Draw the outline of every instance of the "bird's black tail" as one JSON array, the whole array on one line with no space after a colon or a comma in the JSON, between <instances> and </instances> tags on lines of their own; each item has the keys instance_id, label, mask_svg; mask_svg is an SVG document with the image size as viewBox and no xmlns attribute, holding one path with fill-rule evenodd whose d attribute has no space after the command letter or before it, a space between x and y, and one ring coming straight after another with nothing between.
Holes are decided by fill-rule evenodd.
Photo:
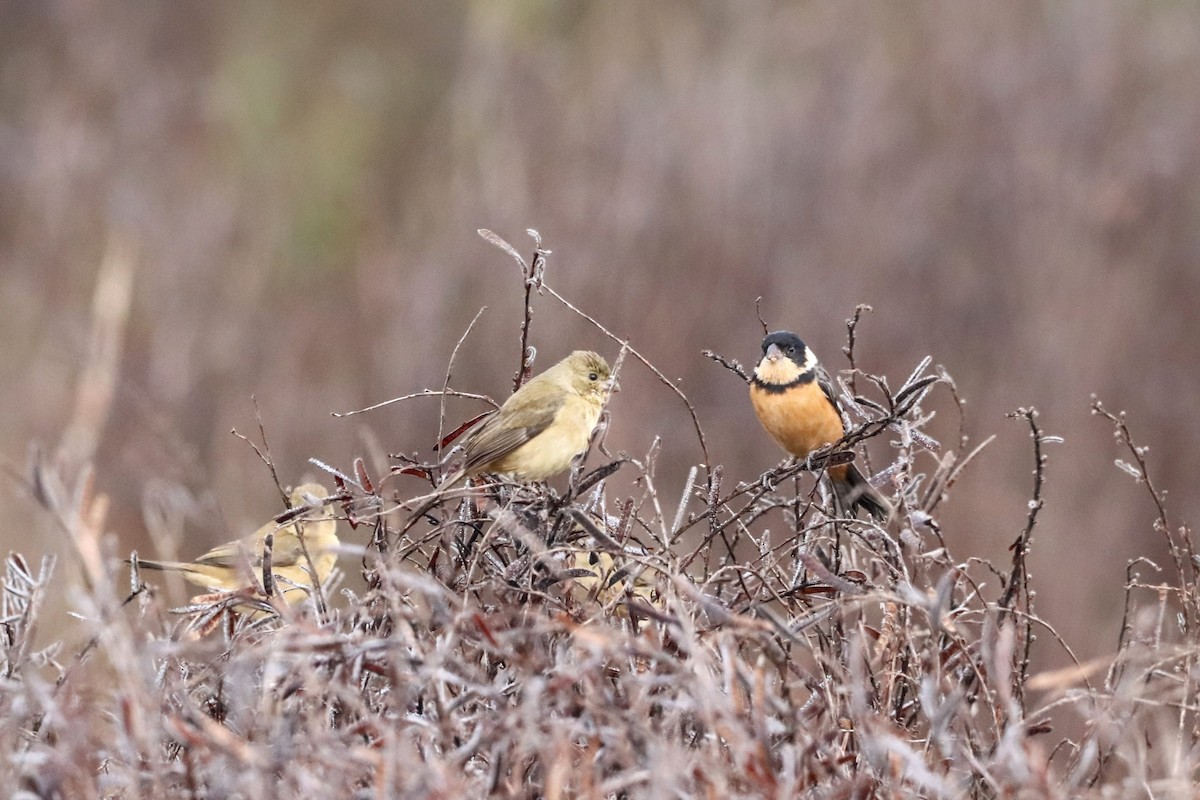
<instances>
[{"instance_id":1,"label":"bird's black tail","mask_svg":"<svg viewBox=\"0 0 1200 800\"><path fill-rule=\"evenodd\" d=\"M877 522L886 523L891 517L893 510L889 501L867 481L867 480L852 462L848 467L844 481L833 480L832 482L838 501L852 515L857 507L865 508Z\"/></svg>"}]
</instances>

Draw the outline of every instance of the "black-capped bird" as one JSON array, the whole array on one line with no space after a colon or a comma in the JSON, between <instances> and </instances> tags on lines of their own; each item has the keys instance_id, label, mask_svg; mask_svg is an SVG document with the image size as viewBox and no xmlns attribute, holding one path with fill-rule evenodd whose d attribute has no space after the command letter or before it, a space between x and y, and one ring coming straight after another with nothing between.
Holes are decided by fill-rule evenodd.
<instances>
[{"instance_id":1,"label":"black-capped bird","mask_svg":"<svg viewBox=\"0 0 1200 800\"><path fill-rule=\"evenodd\" d=\"M762 358L756 367L750 385L750 397L757 415L764 428L788 453L802 460L817 449L840 439L846 431L837 405L831 381L813 353L795 333L781 331L769 334L762 342ZM887 521L893 512L890 503L872 487L854 463L829 467L827 472L839 503L852 514L857 506L863 507L878 521Z\"/></svg>"},{"instance_id":2,"label":"black-capped bird","mask_svg":"<svg viewBox=\"0 0 1200 800\"><path fill-rule=\"evenodd\" d=\"M294 489L290 496L291 508L247 537L217 546L192 562L177 562L138 560L139 568L178 572L189 582L210 591L235 591L252 587L261 582L265 538L272 533L271 571L280 592L289 604L296 604L307 596L313 585L312 571L321 584L327 580L335 564L339 542L333 509L322 502L329 496L327 490L319 484L304 484Z\"/></svg>"},{"instance_id":3,"label":"black-capped bird","mask_svg":"<svg viewBox=\"0 0 1200 800\"><path fill-rule=\"evenodd\" d=\"M604 404L613 386L610 366L600 355L589 351L575 351L552 367L527 381L494 412L467 435L461 466L439 483L432 498L415 512L405 530L439 501L442 494L469 476L491 473L521 481L542 481L567 470L575 458L586 450L593 431L599 422Z\"/></svg>"}]
</instances>

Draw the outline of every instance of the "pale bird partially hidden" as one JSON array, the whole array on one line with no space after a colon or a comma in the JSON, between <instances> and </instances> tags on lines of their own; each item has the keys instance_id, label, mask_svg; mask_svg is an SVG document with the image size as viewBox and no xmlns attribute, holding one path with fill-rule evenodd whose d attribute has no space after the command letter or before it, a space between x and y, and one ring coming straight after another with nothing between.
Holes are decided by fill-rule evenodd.
<instances>
[{"instance_id":1,"label":"pale bird partially hidden","mask_svg":"<svg viewBox=\"0 0 1200 800\"><path fill-rule=\"evenodd\" d=\"M574 524L568 539L572 545L566 556L566 575L571 581L571 594L579 602L595 602L621 610L626 606L623 600L636 600L660 610L664 607L660 584L664 577L646 551L639 546L631 544L623 546L612 538L610 525L603 515L571 509Z\"/></svg>"},{"instance_id":2,"label":"pale bird partially hidden","mask_svg":"<svg viewBox=\"0 0 1200 800\"><path fill-rule=\"evenodd\" d=\"M255 590L263 585L264 544L268 535L273 535L271 551L271 575L276 589L289 604L299 603L307 597L313 585L313 573L322 586L329 577L336 561L339 542L333 508L323 502L330 494L320 484L303 484L292 491L290 498L291 508L249 536L215 547L192 562L138 560L139 568L176 572L193 584L209 591L232 591Z\"/></svg>"}]
</instances>

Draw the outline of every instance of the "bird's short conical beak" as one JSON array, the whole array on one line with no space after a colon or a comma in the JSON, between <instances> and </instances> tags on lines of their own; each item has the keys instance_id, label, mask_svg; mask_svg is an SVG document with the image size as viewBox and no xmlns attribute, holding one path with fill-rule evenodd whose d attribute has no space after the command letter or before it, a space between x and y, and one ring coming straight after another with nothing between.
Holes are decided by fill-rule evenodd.
<instances>
[{"instance_id":1,"label":"bird's short conical beak","mask_svg":"<svg viewBox=\"0 0 1200 800\"><path fill-rule=\"evenodd\" d=\"M620 391L620 386L615 376L606 380L603 385L604 385L605 391L611 394L616 393Z\"/></svg>"},{"instance_id":2,"label":"bird's short conical beak","mask_svg":"<svg viewBox=\"0 0 1200 800\"><path fill-rule=\"evenodd\" d=\"M777 361L784 356L783 352L777 344L770 344L766 351L765 356L769 361L773 362Z\"/></svg>"}]
</instances>

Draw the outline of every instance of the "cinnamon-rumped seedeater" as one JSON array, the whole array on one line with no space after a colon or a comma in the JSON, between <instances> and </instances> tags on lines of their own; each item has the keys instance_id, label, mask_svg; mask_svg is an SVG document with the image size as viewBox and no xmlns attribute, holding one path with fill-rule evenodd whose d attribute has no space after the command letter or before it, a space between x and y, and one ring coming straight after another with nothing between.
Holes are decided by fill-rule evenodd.
<instances>
[{"instance_id":1,"label":"cinnamon-rumped seedeater","mask_svg":"<svg viewBox=\"0 0 1200 800\"><path fill-rule=\"evenodd\" d=\"M522 481L542 481L567 470L575 458L586 450L593 431L599 422L604 404L613 387L611 370L605 359L591 351L575 351L552 367L527 381L494 412L468 434L461 466L439 483L431 499L418 508L406 529L440 500L443 493L470 476L491 473Z\"/></svg>"},{"instance_id":2,"label":"cinnamon-rumped seedeater","mask_svg":"<svg viewBox=\"0 0 1200 800\"><path fill-rule=\"evenodd\" d=\"M332 507L322 503L328 496L327 490L319 484L304 484L293 490L290 499L292 508L247 537L215 547L192 562L169 562L138 559L139 568L178 572L189 582L208 590L233 591L249 588L262 580L264 542L267 534L273 534L271 554L271 572L282 595L289 604L296 604L306 597L313 585L313 572L319 583L325 583L336 562L339 541Z\"/></svg>"},{"instance_id":3,"label":"cinnamon-rumped seedeater","mask_svg":"<svg viewBox=\"0 0 1200 800\"><path fill-rule=\"evenodd\" d=\"M762 342L762 357L755 369L750 385L750 397L758 418L768 433L791 455L803 460L814 450L839 440L845 433L843 421L837 406L831 381L813 353L795 333L782 331L769 334ZM839 503L852 514L857 506L865 508L876 520L887 521L893 512L890 503L872 487L854 463L830 467L827 472Z\"/></svg>"}]
</instances>

